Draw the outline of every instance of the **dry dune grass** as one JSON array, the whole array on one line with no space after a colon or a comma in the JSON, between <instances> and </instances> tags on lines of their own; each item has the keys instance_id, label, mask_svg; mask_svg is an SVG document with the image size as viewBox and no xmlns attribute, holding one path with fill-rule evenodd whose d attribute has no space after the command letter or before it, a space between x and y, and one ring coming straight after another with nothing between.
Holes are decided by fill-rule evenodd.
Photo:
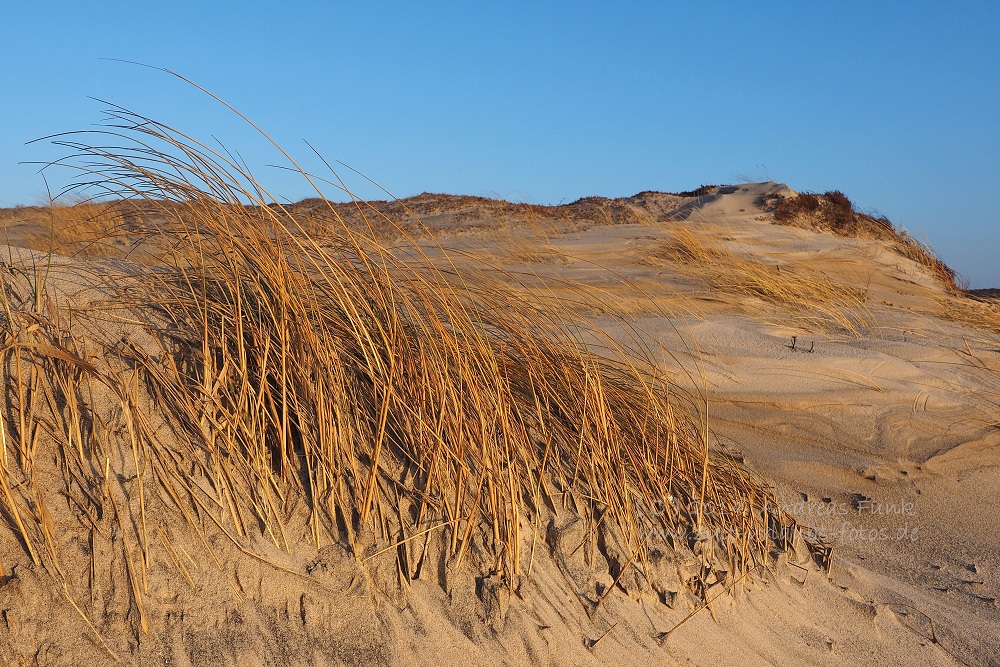
<instances>
[{"instance_id":1,"label":"dry dune grass","mask_svg":"<svg viewBox=\"0 0 1000 667\"><path fill-rule=\"evenodd\" d=\"M733 577L763 564L795 531L769 490L730 459L710 450L707 432L672 387L643 360L598 357L583 346L579 326L555 310L532 308L496 283L468 280L449 267L422 261L416 244L405 263L382 248L373 233L345 223L323 245L304 232L314 221L272 204L263 187L229 158L150 119L113 109L110 149L93 144L95 132L66 135L57 140L77 157L60 165L78 171L100 196L133 200L148 214L133 217L128 233L167 252L163 264L133 267L136 275L115 285L113 303L89 308L60 302L41 271L12 268L6 271L1 362L4 374L2 513L31 561L60 581L66 598L89 625L97 568L84 575L63 567L68 536L116 550L132 596L127 614L137 632L148 632L149 589L163 567L190 576L174 536L186 531L222 569L215 554L219 534L250 558L269 560L255 545L262 539L287 552L306 539L316 547L331 542L347 545L359 560L391 552L404 579L415 569L402 546L440 540L451 561L473 560L508 585L530 570L545 517L569 510L587 519L590 533L615 529L637 563L645 560L651 531L667 530L714 554ZM101 337L86 322L97 313L128 326ZM370 229L390 222L359 203L356 209ZM706 581L688 583L704 595ZM51 511L68 503L72 514Z\"/></svg>"},{"instance_id":2,"label":"dry dune grass","mask_svg":"<svg viewBox=\"0 0 1000 667\"><path fill-rule=\"evenodd\" d=\"M778 201L774 213L775 222L782 224L825 230L842 236L878 239L889 242L894 251L924 267L946 288L956 294L966 287L954 270L945 264L928 244L920 242L904 229L896 228L885 216L875 216L860 212L844 194L838 191L831 191L821 195L810 193L803 193L791 198L783 198Z\"/></svg>"},{"instance_id":3,"label":"dry dune grass","mask_svg":"<svg viewBox=\"0 0 1000 667\"><path fill-rule=\"evenodd\" d=\"M819 272L794 264L781 267L765 264L757 257L736 255L720 241L704 239L684 226L676 226L671 233L672 239L662 244L649 255L652 261L662 263L703 279L717 290L749 296L786 307L791 318L806 328L826 329L833 326L859 337L877 328L877 321L867 306L867 289L834 280Z\"/></svg>"},{"instance_id":4,"label":"dry dune grass","mask_svg":"<svg viewBox=\"0 0 1000 667\"><path fill-rule=\"evenodd\" d=\"M935 300L936 308L930 309L930 313L943 319L966 324L995 333L1000 333L1000 304L984 300L972 298L939 298Z\"/></svg>"},{"instance_id":5,"label":"dry dune grass","mask_svg":"<svg viewBox=\"0 0 1000 667\"><path fill-rule=\"evenodd\" d=\"M18 244L37 250L75 257L104 257L122 254L121 246L115 242L119 239L123 221L120 207L114 204L104 204L84 201L74 202L54 202L48 206L19 207L0 211L0 224L9 232L12 227L23 225L27 232L15 238Z\"/></svg>"}]
</instances>

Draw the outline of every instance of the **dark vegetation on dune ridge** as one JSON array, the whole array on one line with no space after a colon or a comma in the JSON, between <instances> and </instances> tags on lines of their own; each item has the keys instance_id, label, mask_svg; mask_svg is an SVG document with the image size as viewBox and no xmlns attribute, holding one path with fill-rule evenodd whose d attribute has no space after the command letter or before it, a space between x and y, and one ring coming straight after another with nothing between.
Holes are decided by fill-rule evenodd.
<instances>
[{"instance_id":1,"label":"dark vegetation on dune ridge","mask_svg":"<svg viewBox=\"0 0 1000 667\"><path fill-rule=\"evenodd\" d=\"M335 213L339 223L374 225L384 231L393 231L401 227L412 233L422 232L418 218L447 213L456 214L457 221L471 223L481 227L501 222L534 222L549 220L563 223L638 224L650 223L662 216L651 201L676 199L685 200L714 194L719 186L705 184L694 190L674 193L657 191L644 191L629 197L610 198L598 196L584 197L569 203L553 205L532 204L478 196L426 193L400 200L366 201L365 206L374 219L364 220L365 216L354 203L331 203L321 198L314 198L287 205L271 205L277 210L314 214L325 219Z\"/></svg>"},{"instance_id":2,"label":"dark vegetation on dune ridge","mask_svg":"<svg viewBox=\"0 0 1000 667\"><path fill-rule=\"evenodd\" d=\"M839 191L829 191L821 195L816 193L802 193L792 197L776 196L766 203L774 207L774 220L779 224L822 230L846 237L870 238L888 242L894 251L928 269L937 280L949 290L955 293L963 292L967 286L957 273L944 263L931 247L915 238L905 230L894 226L885 216L868 214L857 209L847 196Z\"/></svg>"},{"instance_id":3,"label":"dark vegetation on dune ridge","mask_svg":"<svg viewBox=\"0 0 1000 667\"><path fill-rule=\"evenodd\" d=\"M112 108L105 148L97 131L64 135L55 140L73 155L57 165L78 172L85 191L120 201L94 230L113 239L124 224L134 245L127 274L114 273L108 264L47 265L51 259L11 260L3 270L0 363L7 389L2 407L4 471L0 479L3 526L21 545L13 566L47 572L54 587L110 652L134 649L172 613L148 593L166 579L177 591L195 583L178 546L204 551L204 566L224 582L233 577L217 553L224 551L289 571L274 555L338 544L362 572L386 559L398 586L419 575L427 554L513 591L542 553L554 526L568 516L582 520L594 552L605 552L615 584L595 593L596 604L630 577L644 577L648 587L664 553L686 553L703 563L681 583L703 599L765 565L795 542L798 529L767 487L730 457L715 451L694 406L645 359L622 352L613 358L598 356L583 344L585 325L554 306L535 307L488 275L458 276L454 267L434 265L412 244L404 261L381 245L375 227L387 224L405 239L410 233L376 208L359 201L349 206L361 224L344 223L338 207L321 198L310 201L329 230L322 243L308 233L317 223L307 208L273 206L267 190L226 155L147 118ZM74 303L52 283L67 271L87 271L100 288L92 304ZM124 612L108 614L109 596L94 591L125 591ZM614 343L592 328L587 335ZM119 569L100 566L106 555ZM61 211L52 210L54 235Z\"/></svg>"},{"instance_id":4,"label":"dark vegetation on dune ridge","mask_svg":"<svg viewBox=\"0 0 1000 667\"><path fill-rule=\"evenodd\" d=\"M281 217L286 224L297 224L313 235L322 235L330 228L336 233L343 226L374 235L381 240L394 240L408 236L422 237L428 235L424 222L434 229L438 216L446 217L452 233L493 229L512 224L556 223L566 230L589 225L650 224L666 217L686 200L711 194L717 186L703 186L693 191L673 193L647 191L628 197L610 198L593 196L558 205L539 205L478 196L424 193L403 199L377 200L358 202L332 202L321 197L308 198L294 203L266 204L270 215ZM120 254L113 244L127 243L130 224L140 218L161 217L176 205L169 201L154 201L138 201L134 199L100 204L69 199L57 204L59 218L54 237L35 238L33 248L52 242L56 251L66 255L101 256ZM48 206L20 206L10 209L0 209L0 223L51 229L52 208Z\"/></svg>"}]
</instances>

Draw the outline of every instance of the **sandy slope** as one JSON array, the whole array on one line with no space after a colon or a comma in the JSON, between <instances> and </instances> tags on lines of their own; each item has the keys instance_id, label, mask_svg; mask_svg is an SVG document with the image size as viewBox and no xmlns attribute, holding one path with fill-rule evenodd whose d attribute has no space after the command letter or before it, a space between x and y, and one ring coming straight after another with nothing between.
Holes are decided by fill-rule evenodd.
<instances>
[{"instance_id":1,"label":"sandy slope","mask_svg":"<svg viewBox=\"0 0 1000 667\"><path fill-rule=\"evenodd\" d=\"M790 190L774 183L744 185L692 198L646 195L639 220L538 219L529 224L501 221L470 225L483 208L428 214L441 242L464 271L506 269L508 282L537 295L551 294L616 334L622 345L646 345L685 393L702 396L693 409L707 409L715 447L739 457L773 483L783 505L835 547L832 571L824 573L802 549L781 556L772 570L745 578L702 610L677 580L663 587L673 598L626 576L591 616L586 597L613 584L612 573L629 559L610 545L590 555L577 548L584 540L572 520L555 513L539 536L538 558L530 576L509 589L479 572L454 570L432 547L421 576L400 584L391 558L374 555L362 567L338 545L282 551L267 543L255 545L272 563L248 558L223 539L212 539L225 575L195 557L178 556L192 570L190 584L175 570L162 572L148 637L109 636L109 649L136 664L784 664L1000 664L1000 532L994 519L1000 481L1000 334L943 316L971 306L940 288L921 268L876 241L844 238L774 224L760 197ZM11 664L95 664L112 660L45 572L27 565L20 547L7 532L0 534L0 661ZM838 291L863 290L853 332L804 306L720 286L717 277L732 269L728 257L749 258L803 282L828 280ZM95 275L125 280L127 260L57 260L51 284L57 294L78 304L103 299ZM678 229L730 252L714 263L682 266L662 252L678 239ZM124 592L111 586L92 593L88 604L101 631L122 627L129 614ZM696 554L679 552L665 556L670 577L679 578ZM120 572L124 566L111 549L95 548L97 567ZM84 543L72 568L90 568ZM95 336L121 334L111 327Z\"/></svg>"},{"instance_id":2,"label":"sandy slope","mask_svg":"<svg viewBox=\"0 0 1000 667\"><path fill-rule=\"evenodd\" d=\"M558 289L596 295L580 309L593 315L618 307L642 330L673 353L666 362L689 371L676 375L678 383L707 388L710 423L720 443L744 453L747 462L774 483L787 508L835 545L836 561L830 583L810 592L816 597L801 607L790 604L791 587L750 594L750 607L787 606L795 620L780 613L782 644L810 644L808 628L813 628L830 648L825 656L802 649L804 661L920 662L947 661L947 651L972 664L994 664L1000 647L1000 529L992 518L1000 484L1000 341L996 333L942 319L942 303L967 306L945 292L918 267L875 241L844 238L776 225L754 205L762 193L781 190L779 185L749 185L690 210L683 222L652 226L597 226L579 233L548 235L543 244L550 257L527 265L539 275L581 283ZM776 267L800 265L846 285L865 285L873 326L858 337L836 326L803 326L803 310L708 287L703 280L647 258L676 225ZM718 634L721 645L739 646L766 662L771 638L736 604L740 624L699 630ZM909 636L921 649L890 655L887 648ZM684 656L704 665L701 646ZM930 642L932 621L939 648ZM495 258L503 251L484 247Z\"/></svg>"}]
</instances>

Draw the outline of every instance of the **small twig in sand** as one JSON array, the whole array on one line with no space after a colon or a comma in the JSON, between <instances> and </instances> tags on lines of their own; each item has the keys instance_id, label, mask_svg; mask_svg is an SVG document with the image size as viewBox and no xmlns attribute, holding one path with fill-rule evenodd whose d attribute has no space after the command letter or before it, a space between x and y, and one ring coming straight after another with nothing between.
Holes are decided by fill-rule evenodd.
<instances>
[{"instance_id":1,"label":"small twig in sand","mask_svg":"<svg viewBox=\"0 0 1000 667\"><path fill-rule=\"evenodd\" d=\"M699 612L708 607L717 599L729 591L751 573L754 569L747 569L741 576L736 579L728 586L711 598L707 599L693 610L673 627L666 631L659 634L656 638L661 644L665 642L670 635Z\"/></svg>"},{"instance_id":2,"label":"small twig in sand","mask_svg":"<svg viewBox=\"0 0 1000 667\"><path fill-rule=\"evenodd\" d=\"M586 647L592 650L596 647L599 642L601 641L613 631L620 621L617 621L607 629L598 639L594 640L585 640Z\"/></svg>"},{"instance_id":3,"label":"small twig in sand","mask_svg":"<svg viewBox=\"0 0 1000 667\"><path fill-rule=\"evenodd\" d=\"M960 658L942 644L937 636L933 619L926 613L920 609L912 605L900 602L882 602L878 600L874 601L885 606L892 610L892 607L899 607L913 611L922 616L928 621L929 625L930 635L928 639L931 643L939 648L959 662L964 665L970 664Z\"/></svg>"}]
</instances>

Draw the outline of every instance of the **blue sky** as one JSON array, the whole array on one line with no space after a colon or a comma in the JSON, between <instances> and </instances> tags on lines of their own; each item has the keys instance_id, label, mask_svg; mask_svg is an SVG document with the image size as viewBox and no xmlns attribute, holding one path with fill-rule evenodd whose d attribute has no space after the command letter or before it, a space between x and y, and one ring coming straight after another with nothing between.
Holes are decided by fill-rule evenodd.
<instances>
[{"instance_id":1,"label":"blue sky","mask_svg":"<svg viewBox=\"0 0 1000 667\"><path fill-rule=\"evenodd\" d=\"M644 190L685 190L706 183L775 179L800 190L841 189L862 208L877 210L930 243L977 287L1000 285L1000 2L521 3L174 2L7 3L0 18L0 205L39 202L46 191L35 169L17 162L57 158L63 151L26 141L57 132L89 128L102 119L100 97L240 151L271 191L294 201L311 194L301 181L266 165L281 161L263 141L203 94L157 71L104 59L126 59L177 70L224 98L258 123L309 167L318 167L303 139L329 159L344 161L403 198L424 191L482 195L539 203L557 203L588 195L621 196ZM349 183L364 198L385 196L356 178Z\"/></svg>"}]
</instances>

